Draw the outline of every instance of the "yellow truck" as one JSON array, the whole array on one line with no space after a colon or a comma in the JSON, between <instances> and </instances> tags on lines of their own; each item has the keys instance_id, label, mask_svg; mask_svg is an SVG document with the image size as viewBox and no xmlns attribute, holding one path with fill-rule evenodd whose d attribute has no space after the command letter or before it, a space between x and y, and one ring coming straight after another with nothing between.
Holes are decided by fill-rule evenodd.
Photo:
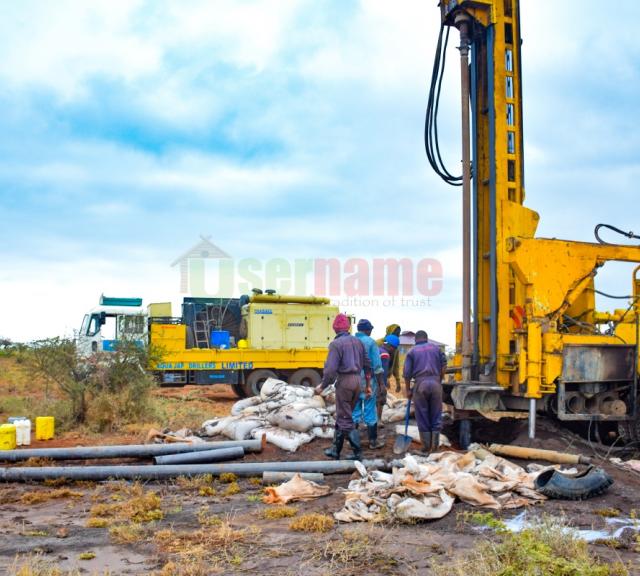
<instances>
[{"instance_id":1,"label":"yellow truck","mask_svg":"<svg viewBox=\"0 0 640 576\"><path fill-rule=\"evenodd\" d=\"M86 315L78 337L78 349L86 354L111 350L119 339L126 337L148 342L161 358L150 366L163 386L179 386L190 384L230 384L237 395L243 397L257 394L263 382L270 377L277 377L295 384L314 386L319 383L329 343L334 337L332 322L339 309L326 298L307 296L284 296L268 291L238 298L183 298L181 317L173 317L170 303L150 304L147 309L142 308L142 299L101 297L100 304ZM114 325L109 335L109 324Z\"/></svg>"}]
</instances>

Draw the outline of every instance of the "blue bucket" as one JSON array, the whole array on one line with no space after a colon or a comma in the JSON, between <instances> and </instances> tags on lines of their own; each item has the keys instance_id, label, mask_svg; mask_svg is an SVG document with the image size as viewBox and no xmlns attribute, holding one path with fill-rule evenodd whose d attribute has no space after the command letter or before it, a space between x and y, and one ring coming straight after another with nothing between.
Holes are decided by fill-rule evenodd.
<instances>
[{"instance_id":1,"label":"blue bucket","mask_svg":"<svg viewBox=\"0 0 640 576\"><path fill-rule=\"evenodd\" d=\"M230 335L229 331L217 330L211 330L211 347L214 348L226 349L230 348Z\"/></svg>"}]
</instances>

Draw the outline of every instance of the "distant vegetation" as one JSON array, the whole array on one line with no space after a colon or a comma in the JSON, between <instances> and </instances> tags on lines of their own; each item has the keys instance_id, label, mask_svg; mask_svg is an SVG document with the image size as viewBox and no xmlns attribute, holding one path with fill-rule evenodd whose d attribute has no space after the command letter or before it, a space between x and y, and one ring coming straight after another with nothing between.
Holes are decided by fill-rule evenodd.
<instances>
[{"instance_id":1,"label":"distant vegetation","mask_svg":"<svg viewBox=\"0 0 640 576\"><path fill-rule=\"evenodd\" d=\"M26 348L26 345L19 343L14 342L8 338L4 338L0 337L0 357L5 357L12 356Z\"/></svg>"},{"instance_id":2,"label":"distant vegetation","mask_svg":"<svg viewBox=\"0 0 640 576\"><path fill-rule=\"evenodd\" d=\"M98 431L118 428L125 424L139 422L152 412L150 393L156 381L145 369L150 360L149 351L133 342L120 342L114 352L98 354L85 358L78 356L74 340L56 337L34 342L19 350L19 359L27 375L43 381L45 402L51 396L62 396L65 400L65 412L61 417L71 425L87 424Z\"/></svg>"}]
</instances>

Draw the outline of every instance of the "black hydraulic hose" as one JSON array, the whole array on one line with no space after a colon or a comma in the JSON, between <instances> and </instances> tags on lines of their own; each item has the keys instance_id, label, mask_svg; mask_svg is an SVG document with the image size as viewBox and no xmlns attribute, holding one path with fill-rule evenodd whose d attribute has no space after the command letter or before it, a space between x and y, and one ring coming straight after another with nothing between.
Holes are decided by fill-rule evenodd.
<instances>
[{"instance_id":1,"label":"black hydraulic hose","mask_svg":"<svg viewBox=\"0 0 640 576\"><path fill-rule=\"evenodd\" d=\"M600 229L606 228L616 233L626 237L630 239L635 239L640 240L640 235L636 235L633 231L626 232L610 224L601 223L596 226L594 230L594 234L597 240L601 244L609 245L613 243L603 240L599 234Z\"/></svg>"},{"instance_id":2,"label":"black hydraulic hose","mask_svg":"<svg viewBox=\"0 0 640 576\"><path fill-rule=\"evenodd\" d=\"M445 24L441 25L435 55L429 91L424 134L425 148L428 160L433 169L446 183L456 186L462 186L462 176L453 176L445 166L440 149L437 122L442 84L446 61L446 49L448 44L449 32L448 26L445 36Z\"/></svg>"},{"instance_id":3,"label":"black hydraulic hose","mask_svg":"<svg viewBox=\"0 0 640 576\"><path fill-rule=\"evenodd\" d=\"M628 300L631 299L638 298L631 295L622 295L624 296L616 295L612 295L602 291L596 289L592 290L597 294L607 298L614 299Z\"/></svg>"}]
</instances>

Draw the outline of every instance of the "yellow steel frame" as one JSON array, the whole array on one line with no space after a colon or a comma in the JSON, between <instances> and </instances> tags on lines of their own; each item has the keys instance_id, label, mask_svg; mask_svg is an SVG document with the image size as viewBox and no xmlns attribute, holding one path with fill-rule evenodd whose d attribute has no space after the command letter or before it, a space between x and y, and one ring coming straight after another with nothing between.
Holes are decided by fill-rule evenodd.
<instances>
[{"instance_id":1,"label":"yellow steel frame","mask_svg":"<svg viewBox=\"0 0 640 576\"><path fill-rule=\"evenodd\" d=\"M516 396L538 398L556 391L555 383L562 373L562 349L568 344L599 344L603 345L636 344L636 318L640 311L640 265L634 273L632 284L635 300L630 310L608 314L595 311L594 278L599 268L609 261L640 262L640 247L612 245L534 238L540 215L523 205L525 197L523 164L519 0L444 0L440 3L444 25L454 26L461 11L473 18L476 33L475 64L478 76L474 114L474 174L476 197L476 278L477 296L474 315L477 326L474 359L478 375L509 390ZM575 329L560 331L564 314L582 318L592 324L618 322L615 335L583 334ZM459 350L461 333L458 328L457 333ZM460 369L460 355L454 360Z\"/></svg>"},{"instance_id":2,"label":"yellow steel frame","mask_svg":"<svg viewBox=\"0 0 640 576\"><path fill-rule=\"evenodd\" d=\"M154 324L150 328L150 342L161 354L161 359L150 366L152 370L162 371L203 370L249 370L262 368L276 370L295 370L299 368L322 368L328 352L326 348L265 350L248 348L244 349L238 348L222 350L215 349L185 348L186 336L186 326L179 324Z\"/></svg>"}]
</instances>

